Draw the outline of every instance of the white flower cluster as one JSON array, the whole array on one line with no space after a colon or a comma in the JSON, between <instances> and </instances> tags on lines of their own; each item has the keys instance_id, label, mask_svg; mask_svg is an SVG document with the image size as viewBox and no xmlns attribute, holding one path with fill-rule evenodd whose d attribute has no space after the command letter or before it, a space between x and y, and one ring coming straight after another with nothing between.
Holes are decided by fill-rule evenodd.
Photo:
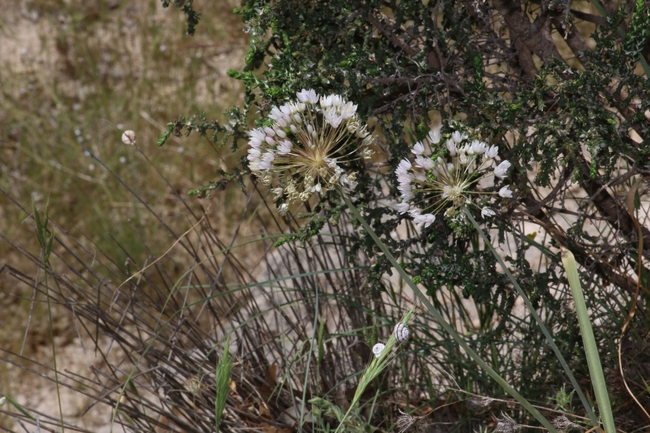
<instances>
[{"instance_id":1,"label":"white flower cluster","mask_svg":"<svg viewBox=\"0 0 650 433\"><path fill-rule=\"evenodd\" d=\"M427 227L435 221L436 215L445 209L445 216L452 217L462 208L467 205L477 205L471 197L479 197L494 193L505 198L512 198L512 192L507 184L498 191L481 191L473 190L476 184L487 177L493 176L502 180L511 165L506 159L496 166L495 160L498 156L498 148L477 140L469 140L467 135L458 131L453 132L444 144L447 151L444 157L433 158L424 154L431 155L431 148L442 149L442 139L440 131L436 129L430 131L427 137L413 146L412 151L415 157L413 162L405 158L399 164L395 172L398 180L401 202L396 207L401 214L409 213L417 227ZM495 211L485 205L481 210L483 218L495 215Z\"/></svg>"},{"instance_id":2,"label":"white flower cluster","mask_svg":"<svg viewBox=\"0 0 650 433\"><path fill-rule=\"evenodd\" d=\"M248 157L251 171L273 190L281 212L287 212L288 204L298 201L307 201L313 193L328 191L337 186L349 189L356 188L356 172L346 170L352 162L362 159L369 159L372 155L370 145L374 139L356 114L357 106L338 95L320 96L313 90L302 90L296 94L297 100L278 107L273 107L268 117L273 121L272 126L254 129L249 132L249 144Z\"/></svg>"}]
</instances>

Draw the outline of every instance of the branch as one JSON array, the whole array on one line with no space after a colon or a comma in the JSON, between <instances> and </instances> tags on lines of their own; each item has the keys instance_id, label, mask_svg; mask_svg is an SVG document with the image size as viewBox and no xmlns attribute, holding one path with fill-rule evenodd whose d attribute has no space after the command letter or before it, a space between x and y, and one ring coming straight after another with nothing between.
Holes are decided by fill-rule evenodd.
<instances>
[{"instance_id":1,"label":"branch","mask_svg":"<svg viewBox=\"0 0 650 433\"><path fill-rule=\"evenodd\" d=\"M589 196L590 201L594 204L603 217L608 221L613 228L624 235L629 240L634 239L637 235L636 229L632 218L627 211L624 205L620 205L606 190L606 186L597 180L591 178L588 165L583 161L579 160L577 164L582 174L584 187ZM641 232L643 236L643 241L645 245L650 245L650 231L645 227L641 227Z\"/></svg>"},{"instance_id":2,"label":"branch","mask_svg":"<svg viewBox=\"0 0 650 433\"><path fill-rule=\"evenodd\" d=\"M552 58L562 59L551 37L549 24L553 14L547 9L542 9L533 24L524 14L518 0L494 0L494 5L504 19L510 30L510 37L517 51L519 62L528 78L533 78L538 72L533 59L533 53L537 55L545 63Z\"/></svg>"},{"instance_id":3,"label":"branch","mask_svg":"<svg viewBox=\"0 0 650 433\"><path fill-rule=\"evenodd\" d=\"M417 54L420 50L412 47L398 37L394 28L389 29L384 26L381 20L374 16L373 11L367 14L367 21L382 34L394 45L401 49L408 55L413 56ZM386 19L385 16L381 18Z\"/></svg>"},{"instance_id":4,"label":"branch","mask_svg":"<svg viewBox=\"0 0 650 433\"><path fill-rule=\"evenodd\" d=\"M568 235L556 226L542 209L543 206L529 194L523 197L523 202L527 207L523 214L546 231L550 235L557 245L563 246L571 251L574 255L578 263L585 269L594 271L605 283L609 282L633 295L637 292L637 282L630 277L618 272L617 267L608 262L604 257L599 257L594 254L590 254L589 250L583 246L574 243L570 245Z\"/></svg>"},{"instance_id":5,"label":"branch","mask_svg":"<svg viewBox=\"0 0 650 433\"><path fill-rule=\"evenodd\" d=\"M607 20L599 15L595 15L583 12L577 10L571 9L570 11L572 15L579 19L599 25L607 25Z\"/></svg>"},{"instance_id":6,"label":"branch","mask_svg":"<svg viewBox=\"0 0 650 433\"><path fill-rule=\"evenodd\" d=\"M563 20L561 17L557 16L551 21L559 33L564 36L565 41L581 64L586 67L589 62L584 53L592 51L586 41L574 25ZM568 32L566 27L568 23Z\"/></svg>"}]
</instances>

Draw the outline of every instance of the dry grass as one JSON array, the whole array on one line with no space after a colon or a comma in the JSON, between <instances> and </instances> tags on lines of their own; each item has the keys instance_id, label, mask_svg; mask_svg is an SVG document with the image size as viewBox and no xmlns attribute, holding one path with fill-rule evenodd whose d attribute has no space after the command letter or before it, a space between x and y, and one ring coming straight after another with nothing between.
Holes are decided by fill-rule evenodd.
<instances>
[{"instance_id":1,"label":"dry grass","mask_svg":"<svg viewBox=\"0 0 650 433\"><path fill-rule=\"evenodd\" d=\"M182 114L205 111L208 117L223 120L222 112L241 98L241 88L225 74L229 68L240 68L247 44L239 19L231 12L237 1L200 4L204 16L200 33L193 37L186 35L183 15L177 9L163 9L158 1L97 2L37 0L3 5L0 81L0 191L0 233L11 242L0 242L1 261L38 281L42 277L27 256L39 256L39 248L30 216L32 203L41 212L47 205L57 233L66 232L89 252L89 263L98 268L99 277L119 282L165 252L181 234L191 227L211 203L210 217L217 221L215 232L229 237L241 215L241 199L230 189L204 201L186 199L186 191L215 178L215 170L231 165L240 157L199 137L175 137L162 149L155 145L167 122ZM5 312L0 333L0 347L30 357L37 356L42 364L48 365L49 327L43 296L11 282L6 268L0 275L0 307ZM70 315L55 306L54 331L56 346L64 348L79 339ZM5 363L0 366L0 390L20 396L25 375ZM165 270L173 280L187 270L189 260L171 250L176 259L175 266ZM125 146L119 137L126 128L137 132L137 147ZM41 401L34 395L35 383L31 382L25 403ZM55 244L54 254L64 254L69 245ZM65 273L65 263L53 260L53 266ZM98 264L103 256L109 262L104 270Z\"/></svg>"}]
</instances>

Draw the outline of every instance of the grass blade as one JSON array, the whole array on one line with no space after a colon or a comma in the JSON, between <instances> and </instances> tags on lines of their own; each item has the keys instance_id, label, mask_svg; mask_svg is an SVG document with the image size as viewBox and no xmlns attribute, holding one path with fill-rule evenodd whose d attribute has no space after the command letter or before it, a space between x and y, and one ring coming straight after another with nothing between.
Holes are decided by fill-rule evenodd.
<instances>
[{"instance_id":1,"label":"grass blade","mask_svg":"<svg viewBox=\"0 0 650 433\"><path fill-rule=\"evenodd\" d=\"M54 340L54 327L48 280L48 274L47 270L50 266L49 261L53 246L54 236L53 230L48 235L49 209L49 201L45 208L42 219L34 204L33 209L34 218L36 225L36 232L41 248L40 257L44 271L44 280L49 329L50 331L50 339L52 354L53 368L55 379L56 391L60 420L61 431L65 433L65 425L60 392L57 362L55 341Z\"/></svg>"},{"instance_id":2,"label":"grass blade","mask_svg":"<svg viewBox=\"0 0 650 433\"><path fill-rule=\"evenodd\" d=\"M224 352L217 364L216 369L216 385L215 408L215 431L218 432L221 418L226 404L231 367L232 367L232 361L229 356L229 352L230 338L228 337L224 344Z\"/></svg>"},{"instance_id":3,"label":"grass blade","mask_svg":"<svg viewBox=\"0 0 650 433\"><path fill-rule=\"evenodd\" d=\"M35 418L22 406L12 398L8 395L0 393L2 396L0 399L0 406L2 406L7 402L13 406L19 411L26 417L33 421L36 421L36 418Z\"/></svg>"},{"instance_id":4,"label":"grass blade","mask_svg":"<svg viewBox=\"0 0 650 433\"><path fill-rule=\"evenodd\" d=\"M562 261L566 271L569 284L571 288L585 349L587 359L588 367L596 396L600 413L606 433L616 433L613 416L601 363L589 317L577 270L575 259L573 255L568 249L561 247L561 253Z\"/></svg>"}]
</instances>

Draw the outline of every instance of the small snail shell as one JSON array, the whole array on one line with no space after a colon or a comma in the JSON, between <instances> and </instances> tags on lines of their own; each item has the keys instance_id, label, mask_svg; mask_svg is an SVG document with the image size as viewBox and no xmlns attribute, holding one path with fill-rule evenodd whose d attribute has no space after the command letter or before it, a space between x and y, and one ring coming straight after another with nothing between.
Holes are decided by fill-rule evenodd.
<instances>
[{"instance_id":1,"label":"small snail shell","mask_svg":"<svg viewBox=\"0 0 650 433\"><path fill-rule=\"evenodd\" d=\"M126 145L135 145L136 141L136 136L135 132L131 130L128 130L123 133L121 138L122 142Z\"/></svg>"},{"instance_id":2,"label":"small snail shell","mask_svg":"<svg viewBox=\"0 0 650 433\"><path fill-rule=\"evenodd\" d=\"M379 358L381 355L385 347L385 344L381 343L378 343L373 346L372 351L376 358Z\"/></svg>"},{"instance_id":3,"label":"small snail shell","mask_svg":"<svg viewBox=\"0 0 650 433\"><path fill-rule=\"evenodd\" d=\"M394 331L396 339L399 343L401 343L405 342L409 339L410 335L410 332L408 328L404 323L400 322L395 327Z\"/></svg>"}]
</instances>

